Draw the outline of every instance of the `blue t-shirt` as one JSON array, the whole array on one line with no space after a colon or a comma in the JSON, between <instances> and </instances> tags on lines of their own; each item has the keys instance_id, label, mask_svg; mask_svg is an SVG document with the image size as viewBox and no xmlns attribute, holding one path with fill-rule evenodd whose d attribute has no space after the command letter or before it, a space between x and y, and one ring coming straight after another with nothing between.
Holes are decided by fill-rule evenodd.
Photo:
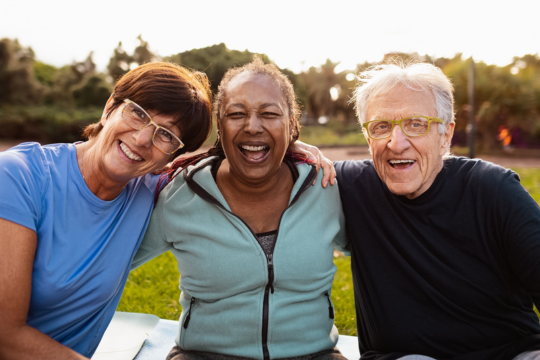
<instances>
[{"instance_id":1,"label":"blue t-shirt","mask_svg":"<svg viewBox=\"0 0 540 360\"><path fill-rule=\"evenodd\" d=\"M140 243L152 212L157 176L148 175L132 180L113 201L104 201L95 196L88 188L79 170L75 146L71 144L57 144L42 146L36 143L24 143L0 154L0 217L28 228L37 233L37 247L33 266L31 299L26 323L88 358L94 353L115 311L128 275L132 259Z\"/></svg>"}]
</instances>

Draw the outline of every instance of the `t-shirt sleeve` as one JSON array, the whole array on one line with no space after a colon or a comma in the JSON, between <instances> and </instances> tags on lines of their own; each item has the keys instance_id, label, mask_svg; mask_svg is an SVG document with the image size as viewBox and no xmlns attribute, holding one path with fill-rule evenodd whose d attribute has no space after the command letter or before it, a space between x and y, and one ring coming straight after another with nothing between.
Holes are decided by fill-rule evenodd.
<instances>
[{"instance_id":1,"label":"t-shirt sleeve","mask_svg":"<svg viewBox=\"0 0 540 360\"><path fill-rule=\"evenodd\" d=\"M167 242L162 222L163 218L162 213L163 213L165 189L160 195L160 200L158 200L156 207L152 213L150 221L144 237L140 246L132 262L131 270L132 270L142 265L157 256L171 249L173 244Z\"/></svg>"},{"instance_id":2,"label":"t-shirt sleeve","mask_svg":"<svg viewBox=\"0 0 540 360\"><path fill-rule=\"evenodd\" d=\"M36 231L42 214L41 202L48 183L46 173L46 163L44 155L38 143L32 144L23 144L4 152L0 153L0 218L10 221Z\"/></svg>"},{"instance_id":3,"label":"t-shirt sleeve","mask_svg":"<svg viewBox=\"0 0 540 360\"><path fill-rule=\"evenodd\" d=\"M525 288L531 295L537 307L540 308L540 209L537 203L520 183L518 177L515 173L511 173L503 181L499 190L496 206L499 214L498 219L501 225L503 242L508 258L510 266Z\"/></svg>"}]
</instances>

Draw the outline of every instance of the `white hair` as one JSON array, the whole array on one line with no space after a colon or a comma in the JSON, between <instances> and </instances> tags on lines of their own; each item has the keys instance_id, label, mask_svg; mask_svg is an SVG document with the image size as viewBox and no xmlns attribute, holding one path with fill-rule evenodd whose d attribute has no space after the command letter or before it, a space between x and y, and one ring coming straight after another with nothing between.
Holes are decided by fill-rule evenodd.
<instances>
[{"instance_id":1,"label":"white hair","mask_svg":"<svg viewBox=\"0 0 540 360\"><path fill-rule=\"evenodd\" d=\"M435 98L435 104L439 119L444 121L444 126L439 126L439 130L440 134L444 134L446 130L446 125L454 122L454 109L453 86L449 80L438 67L428 63L415 63L411 64L396 63L392 64L383 64L374 66L360 73L358 77L359 84L354 91L353 98L350 100L355 102L355 109L360 125L366 121L367 111L370 99L378 94L388 92L401 83L411 89L419 91L427 90L432 92Z\"/></svg>"}]
</instances>

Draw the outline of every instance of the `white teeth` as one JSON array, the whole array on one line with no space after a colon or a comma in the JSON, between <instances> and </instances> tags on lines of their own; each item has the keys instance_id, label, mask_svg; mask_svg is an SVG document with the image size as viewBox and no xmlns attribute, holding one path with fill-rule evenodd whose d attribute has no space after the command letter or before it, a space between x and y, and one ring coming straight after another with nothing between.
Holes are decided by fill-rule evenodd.
<instances>
[{"instance_id":1,"label":"white teeth","mask_svg":"<svg viewBox=\"0 0 540 360\"><path fill-rule=\"evenodd\" d=\"M416 161L412 160L390 160L388 161L392 164L403 163L413 163Z\"/></svg>"},{"instance_id":2,"label":"white teeth","mask_svg":"<svg viewBox=\"0 0 540 360\"><path fill-rule=\"evenodd\" d=\"M130 159L136 161L141 161L144 160L140 157L139 157L132 153L126 145L123 144L125 143L120 143L120 147L124 154Z\"/></svg>"},{"instance_id":3,"label":"white teeth","mask_svg":"<svg viewBox=\"0 0 540 360\"><path fill-rule=\"evenodd\" d=\"M242 145L241 148L248 151L260 151L265 149L267 147L265 146L252 146Z\"/></svg>"}]
</instances>

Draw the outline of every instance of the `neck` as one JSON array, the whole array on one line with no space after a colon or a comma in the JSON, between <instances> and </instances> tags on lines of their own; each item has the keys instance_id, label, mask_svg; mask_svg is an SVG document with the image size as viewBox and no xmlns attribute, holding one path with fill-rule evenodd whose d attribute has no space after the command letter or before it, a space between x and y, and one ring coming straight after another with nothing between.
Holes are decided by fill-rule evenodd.
<instances>
[{"instance_id":1,"label":"neck","mask_svg":"<svg viewBox=\"0 0 540 360\"><path fill-rule=\"evenodd\" d=\"M124 181L113 180L107 175L103 165L96 161L95 146L95 139L76 145L77 151L77 157L80 171L87 186L94 195L102 200L109 201L115 199L122 191L124 187L128 184L131 179L127 179Z\"/></svg>"},{"instance_id":2,"label":"neck","mask_svg":"<svg viewBox=\"0 0 540 360\"><path fill-rule=\"evenodd\" d=\"M284 188L291 188L285 193L289 194L293 184L292 176L288 167L285 163L282 163L278 170L272 175L265 179L250 181L246 181L232 171L230 167L227 158L221 164L217 172L216 181L218 187L224 196L228 194L236 197L255 202L265 201L267 198L282 194Z\"/></svg>"}]
</instances>

